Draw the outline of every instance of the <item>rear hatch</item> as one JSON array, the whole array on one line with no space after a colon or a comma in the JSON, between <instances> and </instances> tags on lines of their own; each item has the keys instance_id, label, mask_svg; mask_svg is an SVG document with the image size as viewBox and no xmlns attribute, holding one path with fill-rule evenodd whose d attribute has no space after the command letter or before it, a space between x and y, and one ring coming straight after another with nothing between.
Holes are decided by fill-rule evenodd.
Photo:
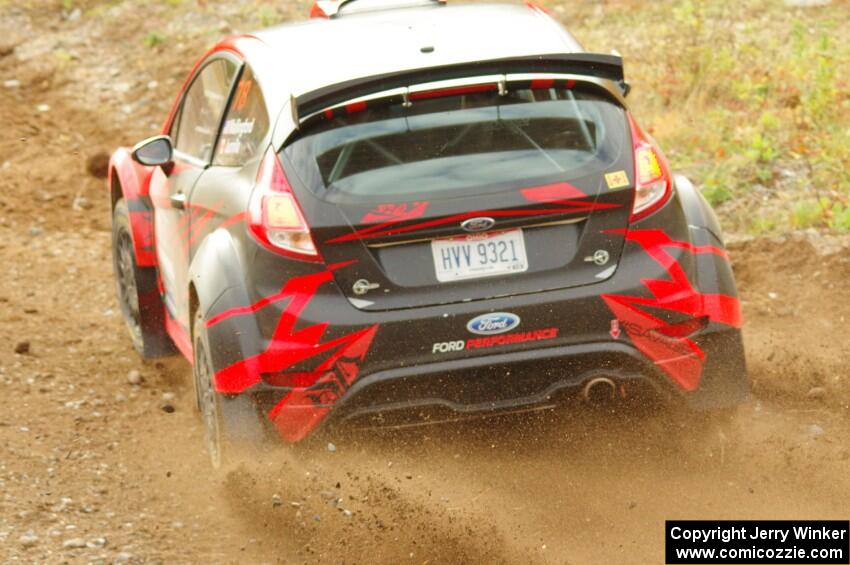
<instances>
[{"instance_id":1,"label":"rear hatch","mask_svg":"<svg viewBox=\"0 0 850 565\"><path fill-rule=\"evenodd\" d=\"M388 310L484 299L599 283L613 275L623 248L622 229L627 227L634 193L634 164L630 131L625 110L606 91L592 84L547 80L505 86L486 85L421 92L407 102L357 103L322 114L281 151L282 164L303 208L320 253L328 264L355 261L350 267L333 271L339 286L357 308L368 310Z\"/></svg>"}]
</instances>

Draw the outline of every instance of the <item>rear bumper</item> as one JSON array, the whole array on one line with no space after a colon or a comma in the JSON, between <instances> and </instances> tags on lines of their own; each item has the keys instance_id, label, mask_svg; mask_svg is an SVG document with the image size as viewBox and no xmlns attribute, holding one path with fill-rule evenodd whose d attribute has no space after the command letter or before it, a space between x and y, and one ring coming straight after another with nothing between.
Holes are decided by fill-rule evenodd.
<instances>
[{"instance_id":1,"label":"rear bumper","mask_svg":"<svg viewBox=\"0 0 850 565\"><path fill-rule=\"evenodd\" d=\"M346 427L409 426L553 408L576 396L588 382L601 376L615 381L619 395L629 397L639 393L643 398L648 391L670 404L685 404L692 409L701 410L735 406L748 398L740 331L709 327L698 339L712 359L703 377L702 386L693 393L686 393L670 381L645 355L628 343L608 341L529 350L389 369L370 374L357 380L344 396L331 405L323 406L329 412L321 426L325 428ZM271 410L278 397L273 391L256 396L264 411ZM305 405L300 410L313 411L317 406Z\"/></svg>"},{"instance_id":2,"label":"rear bumper","mask_svg":"<svg viewBox=\"0 0 850 565\"><path fill-rule=\"evenodd\" d=\"M626 234L627 243L613 276L593 285L470 302L379 312L365 312L352 306L337 287L331 270L346 266L313 267L303 275L292 276L281 289L278 276L259 277L256 273L281 272L280 259L260 254L251 272L264 281L249 292L231 287L207 311L217 389L224 394L251 394L285 440L299 442L325 421L338 423L430 408L455 416L533 409L556 403L559 396L574 391L592 375L603 371L621 381L646 383L667 397L681 400L698 409L738 404L748 396L748 384L740 332L740 314L731 267L713 231L691 224L678 196L650 218L652 225L635 227ZM520 325L507 333L485 336L472 335L466 326L472 318L491 312L508 312L520 317Z\"/></svg>"}]
</instances>

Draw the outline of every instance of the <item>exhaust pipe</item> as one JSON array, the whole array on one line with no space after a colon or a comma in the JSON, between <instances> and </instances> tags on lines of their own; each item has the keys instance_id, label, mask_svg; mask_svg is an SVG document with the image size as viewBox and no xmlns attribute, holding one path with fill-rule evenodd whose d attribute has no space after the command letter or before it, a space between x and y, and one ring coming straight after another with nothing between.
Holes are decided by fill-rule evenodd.
<instances>
[{"instance_id":1,"label":"exhaust pipe","mask_svg":"<svg viewBox=\"0 0 850 565\"><path fill-rule=\"evenodd\" d=\"M612 379L605 377L597 377L588 381L584 386L582 392L583 399L589 404L598 406L613 403L617 397L617 388L616 384Z\"/></svg>"}]
</instances>

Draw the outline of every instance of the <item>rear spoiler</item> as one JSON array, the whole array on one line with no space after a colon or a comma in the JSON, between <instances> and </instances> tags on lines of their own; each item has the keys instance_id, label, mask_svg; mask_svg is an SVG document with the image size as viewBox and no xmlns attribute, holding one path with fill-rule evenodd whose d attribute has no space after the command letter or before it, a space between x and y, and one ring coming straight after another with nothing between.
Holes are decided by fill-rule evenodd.
<instances>
[{"instance_id":1,"label":"rear spoiler","mask_svg":"<svg viewBox=\"0 0 850 565\"><path fill-rule=\"evenodd\" d=\"M444 66L420 68L352 80L327 86L295 98L294 108L296 123L300 123L309 116L340 103L378 92L404 87L414 82L434 82L483 75L526 73L552 73L582 75L616 82L626 95L628 88L625 82L622 58L615 55L588 53L571 53L530 56L470 62Z\"/></svg>"}]
</instances>

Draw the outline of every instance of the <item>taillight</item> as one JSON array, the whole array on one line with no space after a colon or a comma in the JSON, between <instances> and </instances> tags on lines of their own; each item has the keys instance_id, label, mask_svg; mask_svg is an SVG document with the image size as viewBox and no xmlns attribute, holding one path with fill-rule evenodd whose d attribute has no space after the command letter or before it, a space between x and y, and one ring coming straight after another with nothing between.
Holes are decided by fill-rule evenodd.
<instances>
[{"instance_id":1,"label":"taillight","mask_svg":"<svg viewBox=\"0 0 850 565\"><path fill-rule=\"evenodd\" d=\"M635 176L636 181L635 196L631 218L632 222L642 219L661 207L668 199L672 192L672 188L668 165L663 155L658 148L639 127L631 116L629 118L634 142Z\"/></svg>"},{"instance_id":2,"label":"taillight","mask_svg":"<svg viewBox=\"0 0 850 565\"><path fill-rule=\"evenodd\" d=\"M294 258L317 262L322 260L317 250L306 221L277 156L273 150L269 149L262 161L257 177L257 182L249 204L249 229L256 239L268 249Z\"/></svg>"}]
</instances>

